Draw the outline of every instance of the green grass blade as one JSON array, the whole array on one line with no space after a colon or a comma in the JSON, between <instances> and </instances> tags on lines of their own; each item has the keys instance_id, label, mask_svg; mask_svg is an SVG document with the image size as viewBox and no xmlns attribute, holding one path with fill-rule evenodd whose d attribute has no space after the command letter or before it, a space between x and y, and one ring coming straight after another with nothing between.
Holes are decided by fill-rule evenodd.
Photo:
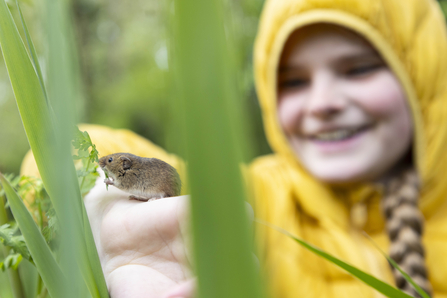
<instances>
[{"instance_id":1,"label":"green grass blade","mask_svg":"<svg viewBox=\"0 0 447 298\"><path fill-rule=\"evenodd\" d=\"M256 222L262 224L271 228L291 238L310 251L327 260L341 268L371 287L384 295L388 297L395 298L411 298L413 297L388 284L345 262L337 258L310 244L305 241L298 238L285 230L274 225L259 219L255 219Z\"/></svg>"},{"instance_id":2,"label":"green grass blade","mask_svg":"<svg viewBox=\"0 0 447 298\"><path fill-rule=\"evenodd\" d=\"M19 4L18 0L16 0L16 4L19 14L22 25L25 35L26 40L33 64L37 74L40 84L41 87L45 97L47 100L47 95L45 86L41 69L36 52L35 48L30 35L24 18Z\"/></svg>"},{"instance_id":3,"label":"green grass blade","mask_svg":"<svg viewBox=\"0 0 447 298\"><path fill-rule=\"evenodd\" d=\"M51 166L56 151L53 146L47 145L56 143L51 117L45 97L41 88L39 80L11 15L4 0L0 0L0 43L4 59L8 72L13 90L28 140L32 149L44 183L51 180L55 173ZM40 150L40 148L45 148L48 150Z\"/></svg>"},{"instance_id":4,"label":"green grass blade","mask_svg":"<svg viewBox=\"0 0 447 298\"><path fill-rule=\"evenodd\" d=\"M233 97L235 88L228 45L224 30L223 1L215 0L181 1L175 1L175 35L173 39L175 52L175 80L178 85L178 94L173 98L177 102L171 106L177 113L173 118L185 120L181 123L175 125L175 129L184 129L184 133L176 131L176 138L185 140L185 150L188 163L188 174L191 192L191 206L194 241L194 256L199 288L199 297L228 298L258 298L264 296L260 286L252 257L252 245L244 201L245 196L239 164L242 159L239 131L234 124L243 122L234 119L241 115L232 111L240 109L240 101Z\"/></svg>"},{"instance_id":5,"label":"green grass blade","mask_svg":"<svg viewBox=\"0 0 447 298\"><path fill-rule=\"evenodd\" d=\"M369 235L364 232L364 234L373 244L389 262L390 263L391 263L393 267L397 269L403 276L415 289L423 298L430 298L430 296L418 285L411 278L408 274L401 269L399 265L384 252L373 240Z\"/></svg>"},{"instance_id":6,"label":"green grass blade","mask_svg":"<svg viewBox=\"0 0 447 298\"><path fill-rule=\"evenodd\" d=\"M45 187L52 201L61 224L61 235L63 244L66 249L61 256L61 269L70 281L63 297L76 297L77 290L85 286L83 278L75 268L79 265L88 286L93 297L109 297L103 275L98 275L99 269L92 270L91 266L99 266L99 259L94 260L95 254L87 251L85 237L89 238L87 241L92 251L93 237L89 229L84 229L85 213L71 156L70 139L73 121L72 108L73 101L71 96L74 92L72 86L67 87L67 81L71 80L67 72L67 63L59 61L62 54L64 60L69 52L66 48L59 49L58 44L63 38L65 24L60 23L65 15L59 15L59 5L68 4L64 1L60 1L48 3L52 8L51 13L52 18L47 20L52 33L60 34L55 38L49 33L51 57L51 65L56 67L50 69L50 87L47 101L38 76L19 34L16 26L4 0L0 0L0 43L10 79L25 130ZM58 117L56 126L54 116ZM53 114L51 104L55 109Z\"/></svg>"},{"instance_id":7,"label":"green grass blade","mask_svg":"<svg viewBox=\"0 0 447 298\"><path fill-rule=\"evenodd\" d=\"M6 193L10 207L15 219L18 224L27 244L29 250L33 258L35 264L49 292L52 297L66 297L64 287L65 289L67 283L62 272L33 219L31 215L19 197L9 183L1 173L0 175L0 181Z\"/></svg>"},{"instance_id":8,"label":"green grass blade","mask_svg":"<svg viewBox=\"0 0 447 298\"><path fill-rule=\"evenodd\" d=\"M92 235L91 228L85 208L83 208L84 227L86 246L87 257L88 263L85 267L91 271L91 276L90 280L92 284L90 287L90 289L93 284L96 287L97 297L104 298L108 298L109 294L102 269L95 243ZM91 289L89 293L92 293Z\"/></svg>"},{"instance_id":9,"label":"green grass blade","mask_svg":"<svg viewBox=\"0 0 447 298\"><path fill-rule=\"evenodd\" d=\"M78 100L76 72L75 46L71 23L70 8L70 1L62 0L57 2L51 1L45 1L48 39L48 83L49 97L58 118L58 128L57 132L58 138L62 142L64 155L59 157L65 162L65 166L59 166L59 170L62 175L60 184L65 186L65 197L55 198L67 207L63 210L69 210L65 216L76 215L68 224L69 234L75 236L67 240L70 254L66 254L66 262L69 268L73 258L69 259L71 254L75 255L77 264L82 272L83 279L92 297L104 298L109 296L93 237L82 200L74 167L71 158L70 150L74 124L76 123L75 104Z\"/></svg>"}]
</instances>

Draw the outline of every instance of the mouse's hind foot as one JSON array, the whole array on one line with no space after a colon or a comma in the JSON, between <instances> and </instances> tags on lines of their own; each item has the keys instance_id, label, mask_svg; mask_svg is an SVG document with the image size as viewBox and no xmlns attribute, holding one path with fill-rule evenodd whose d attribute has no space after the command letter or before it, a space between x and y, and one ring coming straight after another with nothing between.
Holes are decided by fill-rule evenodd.
<instances>
[{"instance_id":1,"label":"mouse's hind foot","mask_svg":"<svg viewBox=\"0 0 447 298\"><path fill-rule=\"evenodd\" d=\"M152 197L152 198L136 196L134 195L130 195L129 198L129 200L135 200L145 202L151 201L159 199L158 197Z\"/></svg>"},{"instance_id":2,"label":"mouse's hind foot","mask_svg":"<svg viewBox=\"0 0 447 298\"><path fill-rule=\"evenodd\" d=\"M129 200L136 200L140 201L147 202L150 198L143 197L132 195L130 195L129 198Z\"/></svg>"}]
</instances>

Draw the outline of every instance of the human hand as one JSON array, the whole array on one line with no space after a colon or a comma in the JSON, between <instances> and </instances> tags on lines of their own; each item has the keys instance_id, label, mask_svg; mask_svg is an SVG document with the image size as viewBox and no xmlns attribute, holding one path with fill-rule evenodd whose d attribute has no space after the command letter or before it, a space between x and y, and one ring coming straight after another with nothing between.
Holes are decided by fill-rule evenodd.
<instances>
[{"instance_id":1,"label":"human hand","mask_svg":"<svg viewBox=\"0 0 447 298\"><path fill-rule=\"evenodd\" d=\"M129 200L129 194L111 186L107 192L103 179L99 178L95 186L84 200L107 285L112 298L142 297L149 298L164 298L177 297L192 298L196 283L192 277L190 262L188 255L188 211L189 197L185 196L166 198L148 202Z\"/></svg>"}]
</instances>

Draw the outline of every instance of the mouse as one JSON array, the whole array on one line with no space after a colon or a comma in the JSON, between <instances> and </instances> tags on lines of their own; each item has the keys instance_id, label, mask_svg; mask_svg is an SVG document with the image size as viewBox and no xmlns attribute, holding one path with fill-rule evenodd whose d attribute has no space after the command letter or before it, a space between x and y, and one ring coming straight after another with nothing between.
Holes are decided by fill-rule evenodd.
<instances>
[{"instance_id":1,"label":"mouse","mask_svg":"<svg viewBox=\"0 0 447 298\"><path fill-rule=\"evenodd\" d=\"M109 176L103 181L107 185L112 185L126 192L130 193L129 200L148 201L169 197L179 196L181 191L181 182L180 177L176 169L167 163L157 158L148 158L142 157L128 153L115 153L100 158L98 162L100 167Z\"/></svg>"}]
</instances>

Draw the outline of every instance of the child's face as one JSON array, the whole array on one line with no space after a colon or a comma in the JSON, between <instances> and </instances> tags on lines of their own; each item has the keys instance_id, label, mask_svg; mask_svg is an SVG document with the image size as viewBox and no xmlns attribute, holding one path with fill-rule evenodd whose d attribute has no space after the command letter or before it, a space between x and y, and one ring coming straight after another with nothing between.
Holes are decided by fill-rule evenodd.
<instances>
[{"instance_id":1,"label":"child's face","mask_svg":"<svg viewBox=\"0 0 447 298\"><path fill-rule=\"evenodd\" d=\"M278 114L280 123L295 153L306 169L318 179L322 181L334 184L376 180L380 178L393 168L410 149L413 130L411 116L401 85L382 59L368 43L354 33L338 27L327 25L317 25L296 31L289 39L282 54L278 73Z\"/></svg>"}]
</instances>

